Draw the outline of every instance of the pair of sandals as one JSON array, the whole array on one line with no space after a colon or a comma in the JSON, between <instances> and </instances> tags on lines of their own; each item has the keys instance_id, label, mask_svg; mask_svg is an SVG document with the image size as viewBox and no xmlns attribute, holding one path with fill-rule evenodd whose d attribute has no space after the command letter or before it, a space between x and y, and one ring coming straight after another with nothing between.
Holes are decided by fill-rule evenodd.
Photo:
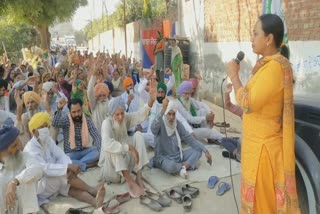
<instances>
[{"instance_id":1,"label":"pair of sandals","mask_svg":"<svg viewBox=\"0 0 320 214\"><path fill-rule=\"evenodd\" d=\"M103 206L98 209L94 211L94 214L115 214L120 213L120 205L130 200L131 198L130 194L128 191L127 193L121 194L116 195L109 199Z\"/></svg>"},{"instance_id":2,"label":"pair of sandals","mask_svg":"<svg viewBox=\"0 0 320 214\"><path fill-rule=\"evenodd\" d=\"M161 211L163 207L168 207L171 205L172 201L166 197L163 196L163 195L150 192L151 191L146 191L146 194L142 196L140 196L140 204L144 205L148 207L152 210L157 212Z\"/></svg>"},{"instance_id":3,"label":"pair of sandals","mask_svg":"<svg viewBox=\"0 0 320 214\"><path fill-rule=\"evenodd\" d=\"M185 212L190 212L192 208L192 198L194 198L198 196L200 192L198 188L190 186L189 184L184 184L186 185L183 185L175 187L172 188L167 191L166 192L168 196L179 204L183 204L183 205Z\"/></svg>"},{"instance_id":4,"label":"pair of sandals","mask_svg":"<svg viewBox=\"0 0 320 214\"><path fill-rule=\"evenodd\" d=\"M225 193L231 189L231 185L225 182L220 182L218 186L218 188L216 192L217 195L220 196L224 195ZM210 178L209 176L208 183L208 187L209 189L213 189L219 181L219 178L216 176L211 176Z\"/></svg>"}]
</instances>

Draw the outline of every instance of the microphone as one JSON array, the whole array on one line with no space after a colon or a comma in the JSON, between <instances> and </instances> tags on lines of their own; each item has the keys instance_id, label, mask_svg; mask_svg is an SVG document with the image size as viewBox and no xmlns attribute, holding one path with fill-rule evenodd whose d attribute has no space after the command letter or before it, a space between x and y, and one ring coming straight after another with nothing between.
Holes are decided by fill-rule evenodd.
<instances>
[{"instance_id":1,"label":"microphone","mask_svg":"<svg viewBox=\"0 0 320 214\"><path fill-rule=\"evenodd\" d=\"M245 55L246 54L242 51L239 51L235 59L232 59L238 64L244 59ZM228 77L227 75L223 80L222 82L224 82Z\"/></svg>"},{"instance_id":2,"label":"microphone","mask_svg":"<svg viewBox=\"0 0 320 214\"><path fill-rule=\"evenodd\" d=\"M243 51L239 51L235 59L233 60L238 64L244 59L245 55Z\"/></svg>"}]
</instances>

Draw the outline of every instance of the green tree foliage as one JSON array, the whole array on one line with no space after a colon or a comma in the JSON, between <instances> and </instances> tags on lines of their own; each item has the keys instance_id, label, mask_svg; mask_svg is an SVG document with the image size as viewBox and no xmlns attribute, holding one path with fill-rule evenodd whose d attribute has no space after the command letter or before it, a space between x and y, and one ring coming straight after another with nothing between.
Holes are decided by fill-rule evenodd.
<instances>
[{"instance_id":1,"label":"green tree foliage","mask_svg":"<svg viewBox=\"0 0 320 214\"><path fill-rule=\"evenodd\" d=\"M117 6L115 11L110 15L103 16L102 18L94 20L88 23L84 29L86 35L87 41L98 34L106 31L116 27L123 27L125 23L129 23L140 20L144 19L143 15L144 1L140 0L126 0L126 21L123 16L124 10L124 1L122 0ZM153 19L160 19L165 18L166 14L166 1L160 0L149 0L150 4L151 12L148 14L151 14L151 17L146 17Z\"/></svg>"},{"instance_id":2,"label":"green tree foliage","mask_svg":"<svg viewBox=\"0 0 320 214\"><path fill-rule=\"evenodd\" d=\"M152 18L152 13L151 4L150 0L144 0L143 9L143 18Z\"/></svg>"},{"instance_id":3,"label":"green tree foliage","mask_svg":"<svg viewBox=\"0 0 320 214\"><path fill-rule=\"evenodd\" d=\"M78 7L83 6L87 4L87 0L24 0L6 0L1 2L1 14L8 16L8 20L12 23L25 23L35 27L40 34L41 44L41 49L48 49L50 42L50 35L48 30L49 26L53 24L56 21L62 22L71 19L74 13Z\"/></svg>"},{"instance_id":4,"label":"green tree foliage","mask_svg":"<svg viewBox=\"0 0 320 214\"><path fill-rule=\"evenodd\" d=\"M3 21L0 21L0 53L3 53L4 51L2 43L4 44L9 57L11 60L16 62L20 58L22 58L22 54L20 50L23 48L21 47L26 47L30 48L32 46L37 45L40 41L40 39L36 30L28 25L24 24L10 25L5 20L1 20Z\"/></svg>"}]
</instances>

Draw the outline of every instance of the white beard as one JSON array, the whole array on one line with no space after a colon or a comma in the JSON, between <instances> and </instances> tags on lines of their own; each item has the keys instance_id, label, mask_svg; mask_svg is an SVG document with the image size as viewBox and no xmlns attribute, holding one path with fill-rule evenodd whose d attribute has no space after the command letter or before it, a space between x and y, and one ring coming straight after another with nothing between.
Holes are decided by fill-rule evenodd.
<instances>
[{"instance_id":1,"label":"white beard","mask_svg":"<svg viewBox=\"0 0 320 214\"><path fill-rule=\"evenodd\" d=\"M174 122L170 123L167 119L165 115L164 114L163 118L166 130L168 136L171 136L175 133L177 124L175 119Z\"/></svg>"},{"instance_id":2,"label":"white beard","mask_svg":"<svg viewBox=\"0 0 320 214\"><path fill-rule=\"evenodd\" d=\"M102 102L100 101L96 103L96 105L95 109L99 111L98 112L102 117L103 115L103 119L105 119L107 117L108 111L108 103L109 103L107 99L106 101Z\"/></svg>"},{"instance_id":3,"label":"white beard","mask_svg":"<svg viewBox=\"0 0 320 214\"><path fill-rule=\"evenodd\" d=\"M114 138L117 141L123 143L123 141L125 141L128 136L127 131L128 131L125 123L124 120L120 123L117 121L113 120L113 124Z\"/></svg>"},{"instance_id":4,"label":"white beard","mask_svg":"<svg viewBox=\"0 0 320 214\"><path fill-rule=\"evenodd\" d=\"M5 169L11 171L15 171L21 169L22 169L22 165L24 164L24 160L23 153L20 151L16 154L12 156L4 157L3 159L5 167Z\"/></svg>"},{"instance_id":5,"label":"white beard","mask_svg":"<svg viewBox=\"0 0 320 214\"><path fill-rule=\"evenodd\" d=\"M37 109L31 110L27 110L27 114L30 120L35 114L40 112L40 110L38 107Z\"/></svg>"},{"instance_id":6,"label":"white beard","mask_svg":"<svg viewBox=\"0 0 320 214\"><path fill-rule=\"evenodd\" d=\"M190 111L191 103L191 99L190 98L187 100L182 97L181 96L181 100L185 108L189 111Z\"/></svg>"}]
</instances>

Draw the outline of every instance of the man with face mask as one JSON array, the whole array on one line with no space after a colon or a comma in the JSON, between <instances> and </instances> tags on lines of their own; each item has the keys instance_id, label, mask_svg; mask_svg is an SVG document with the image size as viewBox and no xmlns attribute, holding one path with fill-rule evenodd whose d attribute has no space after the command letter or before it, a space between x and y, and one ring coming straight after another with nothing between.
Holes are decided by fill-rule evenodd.
<instances>
[{"instance_id":1,"label":"man with face mask","mask_svg":"<svg viewBox=\"0 0 320 214\"><path fill-rule=\"evenodd\" d=\"M108 100L109 94L109 90L108 86L104 83L98 83L95 85L97 79L96 75L92 75L90 78L88 85L88 89L87 92L91 110L92 112L92 119L96 128L97 128L98 132L101 133L101 127L103 120L107 118L108 114L108 108L109 98Z\"/></svg>"},{"instance_id":2,"label":"man with face mask","mask_svg":"<svg viewBox=\"0 0 320 214\"><path fill-rule=\"evenodd\" d=\"M12 126L6 126L0 130L0 213L3 214L7 213L10 214L17 214L34 213L39 211L36 194L36 182L41 178L43 173L41 169L30 162L26 153L21 152L22 147L19 138L19 130Z\"/></svg>"},{"instance_id":3,"label":"man with face mask","mask_svg":"<svg viewBox=\"0 0 320 214\"><path fill-rule=\"evenodd\" d=\"M121 97L113 98L109 104L109 117L103 121L102 128L102 137L103 141L99 164L101 167L101 171L102 179L108 182L119 183L122 177L126 180L130 194L134 197L138 197L144 194L144 186L142 178L142 169L148 162L148 157L141 132L135 132L134 136L129 136L127 132L129 128L138 124L146 119L156 98L156 89L155 84L151 83L150 98L148 102L139 112L129 113L125 113L125 104ZM134 170L137 174L136 180L133 180L130 174Z\"/></svg>"},{"instance_id":4,"label":"man with face mask","mask_svg":"<svg viewBox=\"0 0 320 214\"><path fill-rule=\"evenodd\" d=\"M77 176L80 172L80 168L79 165L72 164L71 159L58 147L50 136L49 128L51 121L49 114L44 112L41 112L34 115L29 122L29 130L33 136L24 149L24 152L26 152L36 165L43 169L44 175L38 183L37 194L38 201L40 206L47 203L55 198L59 194L76 198L80 201L88 203L97 208L102 206L105 192L104 186L100 185L94 188L88 185Z\"/></svg>"},{"instance_id":5,"label":"man with face mask","mask_svg":"<svg viewBox=\"0 0 320 214\"><path fill-rule=\"evenodd\" d=\"M187 170L192 170L196 169L197 163L201 156L203 151L209 163L213 160L210 154L203 144L199 143L192 135L188 133L180 122L176 120L176 114L178 107L175 101L169 101L165 100L160 114L156 117L151 126L151 130L155 137L156 145L155 150L155 154L154 158L150 161L152 166L163 170L168 173L173 174L179 174L182 178L187 178L188 176ZM184 150L183 151L181 143L182 141L188 144L191 148Z\"/></svg>"},{"instance_id":6,"label":"man with face mask","mask_svg":"<svg viewBox=\"0 0 320 214\"><path fill-rule=\"evenodd\" d=\"M28 130L28 123L32 116L37 113L41 111L39 107L39 106L41 99L39 95L36 92L30 91L23 93L23 100L20 98L20 94L18 93L15 94L15 98L17 105L17 113L16 124L15 126L19 129L20 133L19 138L24 148L25 144L31 139L31 136ZM25 106L27 111L26 112L22 114L23 108L23 103Z\"/></svg>"},{"instance_id":7,"label":"man with face mask","mask_svg":"<svg viewBox=\"0 0 320 214\"><path fill-rule=\"evenodd\" d=\"M100 154L101 140L101 136L94 125L90 117L85 116L82 110L82 104L81 100L77 99L72 99L69 106L70 111L68 115L63 115L62 110L65 105L66 105L66 101L63 99L58 102L57 109L58 109L55 113L51 124L55 127L63 129L64 143L64 152L70 157L74 164L80 165L81 171L85 171L87 167L91 167L96 166ZM89 133L93 140L91 141L89 137Z\"/></svg>"}]
</instances>

